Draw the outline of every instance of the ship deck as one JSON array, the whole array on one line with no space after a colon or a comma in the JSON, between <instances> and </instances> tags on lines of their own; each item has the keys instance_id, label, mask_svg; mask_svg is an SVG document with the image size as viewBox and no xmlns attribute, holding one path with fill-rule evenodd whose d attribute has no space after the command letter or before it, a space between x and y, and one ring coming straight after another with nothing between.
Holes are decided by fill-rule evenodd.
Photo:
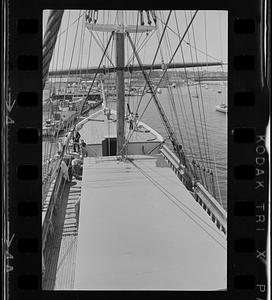
<instances>
[{"instance_id":1,"label":"ship deck","mask_svg":"<svg viewBox=\"0 0 272 300\"><path fill-rule=\"evenodd\" d=\"M80 206L79 224L75 268L74 289L79 290L190 290L213 290L226 289L227 259L226 238L211 221L209 217L171 170L160 155L147 156L141 155L132 155L129 162L118 161L115 156L101 157L88 157L84 159Z\"/></svg>"},{"instance_id":2,"label":"ship deck","mask_svg":"<svg viewBox=\"0 0 272 300\"><path fill-rule=\"evenodd\" d=\"M101 144L101 141L105 138L112 138L117 136L116 129L116 121L115 114L112 114L110 120L107 119L106 114L105 116L102 110L93 116L90 116L87 123L80 129L81 138L84 139L85 143L89 145L92 144ZM138 129L134 131L130 139L130 142L160 142L163 140L158 138L158 136L153 132L151 128L147 127L144 123L139 122ZM125 120L125 132L126 136L130 133L129 126L129 122Z\"/></svg>"}]
</instances>

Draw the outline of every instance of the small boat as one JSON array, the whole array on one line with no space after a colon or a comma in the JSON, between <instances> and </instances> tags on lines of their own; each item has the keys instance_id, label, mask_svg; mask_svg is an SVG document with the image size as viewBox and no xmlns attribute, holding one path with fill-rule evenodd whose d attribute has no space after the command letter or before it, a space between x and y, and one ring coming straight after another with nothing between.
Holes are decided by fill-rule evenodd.
<instances>
[{"instance_id":1,"label":"small boat","mask_svg":"<svg viewBox=\"0 0 272 300\"><path fill-rule=\"evenodd\" d=\"M221 104L216 106L216 110L220 112L227 113L228 109L228 106L225 104Z\"/></svg>"}]
</instances>

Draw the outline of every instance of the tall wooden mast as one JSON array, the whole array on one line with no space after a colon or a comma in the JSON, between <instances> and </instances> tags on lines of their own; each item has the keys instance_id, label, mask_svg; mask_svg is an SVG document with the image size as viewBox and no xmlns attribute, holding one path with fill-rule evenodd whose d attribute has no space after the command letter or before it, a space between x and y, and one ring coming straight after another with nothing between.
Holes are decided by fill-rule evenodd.
<instances>
[{"instance_id":1,"label":"tall wooden mast","mask_svg":"<svg viewBox=\"0 0 272 300\"><path fill-rule=\"evenodd\" d=\"M119 28L120 29L115 31L115 39L116 61L116 85L117 107L117 155L122 153L122 157L124 152L125 151L121 151L123 147L125 139L124 121L125 109L124 75L125 57L124 53L125 49L124 44L124 36L125 38L124 30L123 15L123 11L117 11L117 17Z\"/></svg>"}]
</instances>

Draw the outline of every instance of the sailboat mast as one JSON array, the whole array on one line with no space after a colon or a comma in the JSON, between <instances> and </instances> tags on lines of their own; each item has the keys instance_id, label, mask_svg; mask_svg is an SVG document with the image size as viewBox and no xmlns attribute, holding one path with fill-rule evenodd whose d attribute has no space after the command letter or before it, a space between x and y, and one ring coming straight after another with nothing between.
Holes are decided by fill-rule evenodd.
<instances>
[{"instance_id":1,"label":"sailboat mast","mask_svg":"<svg viewBox=\"0 0 272 300\"><path fill-rule=\"evenodd\" d=\"M116 60L116 84L117 106L117 155L122 152L122 156L125 151L120 151L123 147L125 139L124 125L125 105L124 81L125 52L124 41L123 11L118 11L118 25L121 25L119 30L115 32Z\"/></svg>"}]
</instances>

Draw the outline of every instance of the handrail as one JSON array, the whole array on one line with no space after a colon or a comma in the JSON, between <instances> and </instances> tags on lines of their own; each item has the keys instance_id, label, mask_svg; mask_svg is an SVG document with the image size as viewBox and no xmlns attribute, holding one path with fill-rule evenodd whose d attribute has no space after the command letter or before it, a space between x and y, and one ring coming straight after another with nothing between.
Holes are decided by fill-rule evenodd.
<instances>
[{"instance_id":1,"label":"handrail","mask_svg":"<svg viewBox=\"0 0 272 300\"><path fill-rule=\"evenodd\" d=\"M161 153L162 151L178 170L180 169L184 170L185 169L184 165L180 163L180 161L176 155L165 145L163 145L161 149Z\"/></svg>"},{"instance_id":2,"label":"handrail","mask_svg":"<svg viewBox=\"0 0 272 300\"><path fill-rule=\"evenodd\" d=\"M54 230L52 220L53 212L59 196L59 192L61 187L63 186L62 183L63 176L62 172L58 172L57 176L53 182L52 181L53 188L51 192L49 193L48 197L49 199L47 208L44 214L42 214L42 272L44 273L45 269L44 260L44 252L46 244L48 238L48 234L50 234Z\"/></svg>"},{"instance_id":3,"label":"handrail","mask_svg":"<svg viewBox=\"0 0 272 300\"><path fill-rule=\"evenodd\" d=\"M211 215L212 220L216 223L217 227L221 229L226 235L227 231L227 214L223 207L219 204L215 198L205 189L203 185L197 182L193 185L191 193L197 201L209 215ZM165 145L163 145L160 150L164 157L166 159L181 181L184 182L184 178L183 177L185 169L184 165L180 164L180 162L177 156Z\"/></svg>"},{"instance_id":4,"label":"handrail","mask_svg":"<svg viewBox=\"0 0 272 300\"><path fill-rule=\"evenodd\" d=\"M221 206L220 205L214 197L199 183L196 183L195 189L194 191L196 194L213 214L214 216L224 228L225 230L227 227L227 214L223 207Z\"/></svg>"},{"instance_id":5,"label":"handrail","mask_svg":"<svg viewBox=\"0 0 272 300\"><path fill-rule=\"evenodd\" d=\"M180 170L177 163L173 158L173 157L168 155L167 151L166 151L163 149L161 149L161 152L171 164L175 169L179 171Z\"/></svg>"}]
</instances>

